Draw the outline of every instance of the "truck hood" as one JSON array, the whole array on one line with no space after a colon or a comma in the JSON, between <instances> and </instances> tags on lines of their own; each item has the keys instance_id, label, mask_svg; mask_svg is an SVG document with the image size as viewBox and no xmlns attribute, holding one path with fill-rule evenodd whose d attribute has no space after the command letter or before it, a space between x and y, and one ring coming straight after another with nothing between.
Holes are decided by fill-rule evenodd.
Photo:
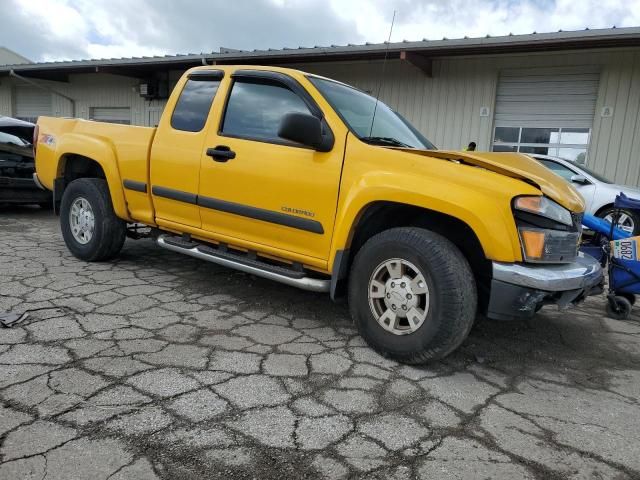
<instances>
[{"instance_id":1,"label":"truck hood","mask_svg":"<svg viewBox=\"0 0 640 480\"><path fill-rule=\"evenodd\" d=\"M423 156L458 162L486 169L500 174L532 183L546 195L561 205L573 212L584 212L585 204L581 195L566 181L527 155L516 153L477 152L468 152L433 150L402 149L403 151Z\"/></svg>"}]
</instances>

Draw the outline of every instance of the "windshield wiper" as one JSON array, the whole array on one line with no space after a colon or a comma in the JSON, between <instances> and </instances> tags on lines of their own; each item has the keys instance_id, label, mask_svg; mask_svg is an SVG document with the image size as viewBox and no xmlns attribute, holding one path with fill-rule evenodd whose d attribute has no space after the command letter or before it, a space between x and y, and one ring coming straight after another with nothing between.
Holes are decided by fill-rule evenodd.
<instances>
[{"instance_id":1,"label":"windshield wiper","mask_svg":"<svg viewBox=\"0 0 640 480\"><path fill-rule=\"evenodd\" d=\"M389 145L401 147L415 148L411 146L392 137L368 136L366 137L361 137L361 141L362 140L368 143L378 144L385 145Z\"/></svg>"}]
</instances>

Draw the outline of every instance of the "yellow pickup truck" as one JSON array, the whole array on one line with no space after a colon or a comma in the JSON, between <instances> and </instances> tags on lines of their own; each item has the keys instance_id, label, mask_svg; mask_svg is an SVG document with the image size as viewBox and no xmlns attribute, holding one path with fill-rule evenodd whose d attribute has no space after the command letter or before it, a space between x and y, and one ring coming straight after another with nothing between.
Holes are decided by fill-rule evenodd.
<instances>
[{"instance_id":1,"label":"yellow pickup truck","mask_svg":"<svg viewBox=\"0 0 640 480\"><path fill-rule=\"evenodd\" d=\"M545 303L567 306L598 290L603 277L600 264L577 253L584 201L567 182L521 153L440 152L402 116L362 91L329 79L291 69L253 66L203 66L187 71L174 89L157 128L126 126L74 119L39 118L36 148L36 182L54 192L55 209L60 215L62 234L71 253L84 261L105 261L119 254L127 235L139 238L139 224L146 225L157 246L303 289L329 293L333 299L347 296L352 317L362 337L379 353L406 363L420 363L447 356L465 340L478 313L497 319L527 318Z\"/></svg>"}]
</instances>

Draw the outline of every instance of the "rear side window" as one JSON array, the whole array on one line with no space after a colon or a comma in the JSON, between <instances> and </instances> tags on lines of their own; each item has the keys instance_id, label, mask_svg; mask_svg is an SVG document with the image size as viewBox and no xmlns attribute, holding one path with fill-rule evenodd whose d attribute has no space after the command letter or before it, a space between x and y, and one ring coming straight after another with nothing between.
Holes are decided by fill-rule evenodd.
<instances>
[{"instance_id":1,"label":"rear side window","mask_svg":"<svg viewBox=\"0 0 640 480\"><path fill-rule=\"evenodd\" d=\"M558 175L562 177L566 180L571 181L572 176L576 175L576 173L570 169L556 162L546 160L542 159L539 159L540 162L548 168Z\"/></svg>"},{"instance_id":2,"label":"rear side window","mask_svg":"<svg viewBox=\"0 0 640 480\"><path fill-rule=\"evenodd\" d=\"M267 141L284 142L277 134L282 118L287 114L292 112L311 113L305 102L295 93L287 88L276 83L261 83L241 81L235 81L228 102L222 130L223 135Z\"/></svg>"},{"instance_id":3,"label":"rear side window","mask_svg":"<svg viewBox=\"0 0 640 480\"><path fill-rule=\"evenodd\" d=\"M183 131L198 132L202 130L205 124L214 98L220 84L220 80L216 79L194 79L190 78L187 81L181 93L171 118L171 124L172 128Z\"/></svg>"}]
</instances>

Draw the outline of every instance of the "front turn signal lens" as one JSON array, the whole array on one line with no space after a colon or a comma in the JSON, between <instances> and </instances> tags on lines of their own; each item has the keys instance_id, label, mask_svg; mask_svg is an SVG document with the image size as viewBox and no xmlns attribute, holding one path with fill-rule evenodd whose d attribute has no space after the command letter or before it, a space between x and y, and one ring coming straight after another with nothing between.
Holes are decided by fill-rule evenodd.
<instances>
[{"instance_id":1,"label":"front turn signal lens","mask_svg":"<svg viewBox=\"0 0 640 480\"><path fill-rule=\"evenodd\" d=\"M529 230L521 229L520 234L523 248L526 258L531 260L542 259L544 255L545 237L545 232L537 230Z\"/></svg>"},{"instance_id":2,"label":"front turn signal lens","mask_svg":"<svg viewBox=\"0 0 640 480\"><path fill-rule=\"evenodd\" d=\"M569 263L575 260L578 250L580 236L580 232L564 231L526 227L520 227L518 228L524 261L534 262L555 263Z\"/></svg>"}]
</instances>

